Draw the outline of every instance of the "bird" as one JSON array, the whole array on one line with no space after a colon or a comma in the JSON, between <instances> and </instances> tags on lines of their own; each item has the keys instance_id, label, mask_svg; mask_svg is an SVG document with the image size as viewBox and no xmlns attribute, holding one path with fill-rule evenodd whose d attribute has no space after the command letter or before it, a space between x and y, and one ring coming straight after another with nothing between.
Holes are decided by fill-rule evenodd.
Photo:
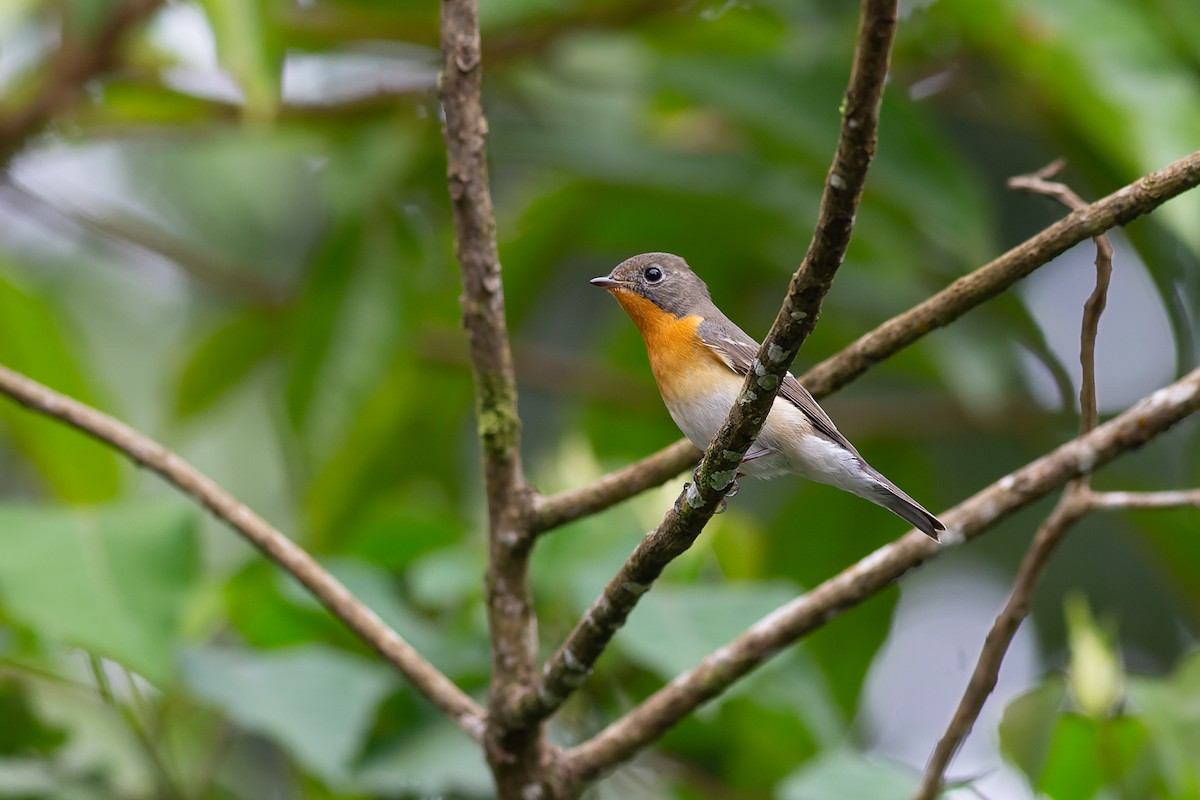
<instances>
[{"instance_id":1,"label":"bird","mask_svg":"<svg viewBox=\"0 0 1200 800\"><path fill-rule=\"evenodd\" d=\"M609 274L589 281L609 292L634 322L643 338L654 377L669 414L688 439L702 451L708 447L737 399L745 377L755 363L761 345L725 316L713 302L706 284L681 257L669 253L653 252L634 256L618 264ZM766 422L738 468L738 474L766 478L791 473L847 491L887 509L935 540L945 528L942 522L872 466L862 456L790 371L783 379Z\"/></svg>"}]
</instances>

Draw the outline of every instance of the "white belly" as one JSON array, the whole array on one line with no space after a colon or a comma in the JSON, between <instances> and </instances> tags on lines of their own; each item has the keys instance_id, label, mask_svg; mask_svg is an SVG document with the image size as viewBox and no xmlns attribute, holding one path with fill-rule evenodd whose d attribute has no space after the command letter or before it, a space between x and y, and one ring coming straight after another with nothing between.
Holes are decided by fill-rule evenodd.
<instances>
[{"instance_id":1,"label":"white belly","mask_svg":"<svg viewBox=\"0 0 1200 800\"><path fill-rule=\"evenodd\" d=\"M769 478L786 473L794 473L811 480L832 485L857 494L875 487L876 483L865 474L859 458L838 444L815 432L806 415L787 400L777 398L762 431L750 450L769 449L771 453L743 463L739 471L753 477ZM736 399L740 384L729 383L730 390L707 393L680 401L668 407L671 416L687 438L700 449L704 450L720 428Z\"/></svg>"}]
</instances>

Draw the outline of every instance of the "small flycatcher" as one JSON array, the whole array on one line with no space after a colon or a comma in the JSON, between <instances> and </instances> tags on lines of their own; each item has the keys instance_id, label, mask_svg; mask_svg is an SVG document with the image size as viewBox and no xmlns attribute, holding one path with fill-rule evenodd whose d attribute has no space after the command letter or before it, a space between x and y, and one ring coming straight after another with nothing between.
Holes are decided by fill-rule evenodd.
<instances>
[{"instance_id":1,"label":"small flycatcher","mask_svg":"<svg viewBox=\"0 0 1200 800\"><path fill-rule=\"evenodd\" d=\"M591 283L608 290L631 317L643 336L653 373L667 409L681 431L703 451L720 428L736 400L745 378L761 346L732 322L713 303L706 285L680 257L666 253L645 253L621 262L608 276L592 279ZM938 519L867 463L807 391L790 373L785 378L763 428L741 463L741 474L767 478L788 472L840 488L886 508L934 539L945 527Z\"/></svg>"}]
</instances>

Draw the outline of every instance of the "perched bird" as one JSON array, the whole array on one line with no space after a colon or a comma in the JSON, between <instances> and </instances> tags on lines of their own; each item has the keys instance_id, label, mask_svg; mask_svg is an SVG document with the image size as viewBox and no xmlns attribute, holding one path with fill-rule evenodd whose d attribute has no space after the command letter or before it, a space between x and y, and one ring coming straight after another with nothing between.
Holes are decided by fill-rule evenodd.
<instances>
[{"instance_id":1,"label":"perched bird","mask_svg":"<svg viewBox=\"0 0 1200 800\"><path fill-rule=\"evenodd\" d=\"M609 291L637 325L643 337L652 370L667 410L684 434L700 449L705 449L726 419L761 346L732 322L713 304L707 287L682 258L668 253L645 253L621 262L608 276L592 279L591 283ZM864 460L805 388L790 373L785 377L762 431L746 453L739 473L763 478L792 473L848 491L889 510L936 540L945 525Z\"/></svg>"}]
</instances>

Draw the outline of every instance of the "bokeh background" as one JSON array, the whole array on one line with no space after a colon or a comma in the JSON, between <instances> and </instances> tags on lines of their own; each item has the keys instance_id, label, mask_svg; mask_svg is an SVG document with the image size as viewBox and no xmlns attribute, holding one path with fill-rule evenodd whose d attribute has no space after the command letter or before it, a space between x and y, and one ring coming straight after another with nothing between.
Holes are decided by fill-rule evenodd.
<instances>
[{"instance_id":1,"label":"bokeh background","mask_svg":"<svg viewBox=\"0 0 1200 800\"><path fill-rule=\"evenodd\" d=\"M459 685L482 697L490 665L481 596L484 514L439 129L435 4L373 0L206 0L168 3L126 41L116 66L16 155L0 191L0 362L108 411L173 448L309 549ZM491 165L530 476L544 492L577 486L679 437L656 394L637 333L615 304L586 282L635 252L666 249L687 257L725 311L753 335L763 335L806 245L835 139L857 14L845 1L483 0L485 102L491 125ZM475 747L270 564L161 483L80 436L6 403L0 404L0 798L486 798L492 791ZM904 4L877 154L851 250L796 368L801 370L1064 215L1048 200L1008 192L1003 181L1065 155L1069 182L1095 199L1196 149L1200 134L1200 6L1186 0L944 0ZM950 773L960 798L1200 798L1200 511L1093 514L1055 557L976 731ZM1048 499L941 557L809 637L594 789L594 798L903 798L949 717ZM1075 435L1079 314L1092 280L1090 245L1068 252L1021 285L879 366L824 404L872 463L936 512ZM768 611L902 533L903 524L875 507L826 487L752 481L647 597L551 732L562 743L578 742ZM1098 351L1101 411L1112 414L1196 364L1200 282L1200 195L1188 195L1117 233L1118 263ZM546 537L532 565L543 644L552 648L678 491L681 480ZM0 115L21 107L46 79L45 60L62 42L84 44L115 6L102 0L7 0L0 8ZM1188 422L1097 475L1098 488L1155 489L1200 486L1199 428ZM1113 690L1081 696L1079 679L1108 674Z\"/></svg>"}]
</instances>

